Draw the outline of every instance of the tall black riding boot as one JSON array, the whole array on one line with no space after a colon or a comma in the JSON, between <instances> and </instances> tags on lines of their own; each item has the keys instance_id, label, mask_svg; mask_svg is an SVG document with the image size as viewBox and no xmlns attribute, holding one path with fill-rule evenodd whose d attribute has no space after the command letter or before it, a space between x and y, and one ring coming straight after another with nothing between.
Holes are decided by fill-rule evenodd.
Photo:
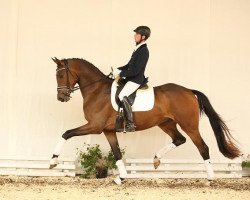
<instances>
[{"instance_id":1,"label":"tall black riding boot","mask_svg":"<svg viewBox=\"0 0 250 200\"><path fill-rule=\"evenodd\" d=\"M135 126L133 120L133 115L131 106L127 97L125 96L123 99L122 103L123 105L124 114L126 119L126 123L125 127L126 131L130 132L134 132L135 130Z\"/></svg>"}]
</instances>

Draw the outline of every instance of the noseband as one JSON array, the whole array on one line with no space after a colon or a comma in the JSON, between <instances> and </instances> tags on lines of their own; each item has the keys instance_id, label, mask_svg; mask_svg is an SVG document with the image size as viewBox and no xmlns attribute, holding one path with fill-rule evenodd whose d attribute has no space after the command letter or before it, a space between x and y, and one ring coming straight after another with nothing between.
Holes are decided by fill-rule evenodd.
<instances>
[{"instance_id":1,"label":"noseband","mask_svg":"<svg viewBox=\"0 0 250 200\"><path fill-rule=\"evenodd\" d=\"M57 87L57 91L61 91L66 95L70 97L70 94L75 91L79 89L81 87L77 86L74 86L73 89L70 85L69 76L70 73L72 77L74 77L68 66L68 63L66 63L66 66L62 68L56 70L56 72L63 70L66 70L67 82L65 86L59 86Z\"/></svg>"}]
</instances>

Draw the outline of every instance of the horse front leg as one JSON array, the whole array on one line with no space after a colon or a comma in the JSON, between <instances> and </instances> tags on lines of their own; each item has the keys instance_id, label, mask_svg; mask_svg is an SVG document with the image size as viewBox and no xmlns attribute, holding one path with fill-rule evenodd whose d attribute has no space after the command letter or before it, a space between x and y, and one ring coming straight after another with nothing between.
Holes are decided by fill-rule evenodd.
<instances>
[{"instance_id":1,"label":"horse front leg","mask_svg":"<svg viewBox=\"0 0 250 200\"><path fill-rule=\"evenodd\" d=\"M116 132L113 131L111 132L104 131L104 133L111 147L113 153L116 160L116 165L118 169L119 174L114 180L115 183L119 185L123 182L127 175L127 172L124 163L122 159L122 154L120 150L119 144L117 138Z\"/></svg>"},{"instance_id":2,"label":"horse front leg","mask_svg":"<svg viewBox=\"0 0 250 200\"><path fill-rule=\"evenodd\" d=\"M103 129L95 125L89 123L87 124L82 126L74 129L68 130L64 133L58 142L54 150L54 152L52 157L50 161L50 166L49 168L51 169L57 166L59 162L58 163L58 158L64 145L66 141L72 137L77 136L79 136L91 134L101 134Z\"/></svg>"}]
</instances>

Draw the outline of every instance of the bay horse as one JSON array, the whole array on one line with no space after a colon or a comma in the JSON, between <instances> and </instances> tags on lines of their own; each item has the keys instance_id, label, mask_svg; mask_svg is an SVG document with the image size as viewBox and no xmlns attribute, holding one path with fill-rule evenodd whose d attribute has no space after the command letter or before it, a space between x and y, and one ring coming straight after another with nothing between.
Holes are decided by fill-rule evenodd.
<instances>
[{"instance_id":1,"label":"bay horse","mask_svg":"<svg viewBox=\"0 0 250 200\"><path fill-rule=\"evenodd\" d=\"M207 173L208 180L212 180L214 177L212 166L210 162L209 148L201 137L199 130L199 115L205 113L208 117L216 139L219 150L225 157L232 159L241 155L241 152L235 144L233 139L226 124L213 108L208 98L201 92L196 90L188 89L176 84L170 83L154 87L155 101L154 107L149 111L141 112L134 112L134 120L136 127L136 131L144 130L155 126L159 127L172 138L172 142L156 152L153 162L156 169L160 164L160 160L164 154L186 142L186 138L177 130L177 123L181 128L191 139L194 144L198 149L201 156L203 158ZM57 85L57 99L62 102L66 102L70 100L70 94L75 90L80 89L84 101L83 106L84 115L88 123L80 127L68 130L64 133L55 148L54 153L50 161L50 168L55 167L58 163L58 157L65 141L75 136L79 136L91 134L100 134L103 132L109 143L116 160L116 164L118 168L119 175L115 180L116 184L121 184L127 174L118 142L115 127L115 121L117 113L113 108L111 104L111 86L114 80L108 77L92 64L85 60L76 58L70 59L64 59L60 60L56 58L52 58L57 65L56 73Z\"/></svg>"}]
</instances>

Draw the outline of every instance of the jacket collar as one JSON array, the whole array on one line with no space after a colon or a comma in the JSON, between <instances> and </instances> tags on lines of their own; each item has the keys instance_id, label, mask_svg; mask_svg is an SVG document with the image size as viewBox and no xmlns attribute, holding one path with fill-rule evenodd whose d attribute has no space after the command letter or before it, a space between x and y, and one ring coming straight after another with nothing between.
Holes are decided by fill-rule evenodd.
<instances>
[{"instance_id":1,"label":"jacket collar","mask_svg":"<svg viewBox=\"0 0 250 200\"><path fill-rule=\"evenodd\" d=\"M144 42L146 41L142 42L135 47L134 51L138 50L142 45L146 45L146 42Z\"/></svg>"}]
</instances>

